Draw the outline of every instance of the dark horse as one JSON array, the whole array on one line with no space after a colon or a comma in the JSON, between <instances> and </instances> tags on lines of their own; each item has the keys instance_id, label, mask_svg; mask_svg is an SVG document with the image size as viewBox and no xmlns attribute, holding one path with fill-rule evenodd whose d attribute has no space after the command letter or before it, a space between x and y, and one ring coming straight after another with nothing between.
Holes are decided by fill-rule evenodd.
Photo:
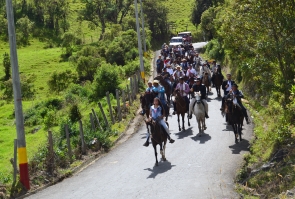
<instances>
[{"instance_id":1,"label":"dark horse","mask_svg":"<svg viewBox=\"0 0 295 199\"><path fill-rule=\"evenodd\" d=\"M170 106L171 100L171 96L172 90L171 92L172 88L171 90L171 85L169 85L169 83L163 78L164 77L160 75L156 77L155 76L154 80L159 80L160 84L164 87L167 98L168 103Z\"/></svg>"},{"instance_id":2,"label":"dark horse","mask_svg":"<svg viewBox=\"0 0 295 199\"><path fill-rule=\"evenodd\" d=\"M244 118L241 107L233 102L235 100L232 98L228 98L227 100L226 98L225 111L228 115L229 123L232 125L235 136L235 141L238 142L238 135L241 142L242 141L242 137L241 135L242 131L242 127Z\"/></svg>"},{"instance_id":3,"label":"dark horse","mask_svg":"<svg viewBox=\"0 0 295 199\"><path fill-rule=\"evenodd\" d=\"M222 68L218 67L216 73L214 75L214 82L216 89L218 98L219 97L221 97L221 87L223 79L222 72L221 74L221 69Z\"/></svg>"},{"instance_id":4,"label":"dark horse","mask_svg":"<svg viewBox=\"0 0 295 199\"><path fill-rule=\"evenodd\" d=\"M150 127L151 133L151 139L155 154L156 161L155 166L158 166L157 150L156 146L159 145L160 147L160 152L162 156L162 160L166 162L165 151L167 140L167 134L164 132L165 130L159 123L153 120L151 121L146 121L147 128L148 127Z\"/></svg>"},{"instance_id":5,"label":"dark horse","mask_svg":"<svg viewBox=\"0 0 295 199\"><path fill-rule=\"evenodd\" d=\"M175 97L176 109L176 111L178 118L179 131L181 131L179 115L183 116L182 117L182 130L185 130L184 124L185 114L186 114L188 110L187 111L187 106L186 102L181 95L179 90L176 90L174 93ZM189 117L188 119L188 126L190 126Z\"/></svg>"},{"instance_id":6,"label":"dark horse","mask_svg":"<svg viewBox=\"0 0 295 199\"><path fill-rule=\"evenodd\" d=\"M140 102L143 110L145 110L145 114L147 118L149 118L150 112L150 108L153 104L153 101L156 96L157 95L153 92L146 92L143 94L141 94L140 98ZM164 111L164 114L163 114L166 118L165 117L166 122L168 120L169 112L169 108L166 104L165 107L161 102L160 105Z\"/></svg>"}]
</instances>

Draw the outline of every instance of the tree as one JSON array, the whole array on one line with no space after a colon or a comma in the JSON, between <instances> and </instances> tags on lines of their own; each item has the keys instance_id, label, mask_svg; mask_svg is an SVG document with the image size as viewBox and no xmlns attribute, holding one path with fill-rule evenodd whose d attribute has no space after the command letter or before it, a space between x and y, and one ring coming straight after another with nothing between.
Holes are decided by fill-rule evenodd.
<instances>
[{"instance_id":1,"label":"tree","mask_svg":"<svg viewBox=\"0 0 295 199\"><path fill-rule=\"evenodd\" d=\"M78 79L78 77L76 73L74 73L70 70L65 70L67 71L59 72L59 73L55 71L53 73L50 77L49 81L48 79L48 84L50 91L58 93L68 88L68 86L72 83L76 83Z\"/></svg>"},{"instance_id":2,"label":"tree","mask_svg":"<svg viewBox=\"0 0 295 199\"><path fill-rule=\"evenodd\" d=\"M126 17L130 9L130 7L133 1L131 0L107 0L109 1L101 0L93 0L89 1L87 0L83 0L83 1L86 5L85 9L81 12L81 19L83 19L91 22L94 26L93 28L95 27L99 27L101 28L101 32L100 39L102 39L106 29L106 25L108 22L118 24L122 24L124 17Z\"/></svg>"},{"instance_id":3,"label":"tree","mask_svg":"<svg viewBox=\"0 0 295 199\"><path fill-rule=\"evenodd\" d=\"M32 31L34 27L34 22L30 21L28 17L26 16L22 18L21 18L18 20L17 20L16 24L18 32L18 36L19 36L18 40L21 44L26 45L30 44L29 43L29 38Z\"/></svg>"},{"instance_id":4,"label":"tree","mask_svg":"<svg viewBox=\"0 0 295 199\"><path fill-rule=\"evenodd\" d=\"M5 75L4 80L6 81L11 78L11 67L10 58L9 54L5 52L3 55L3 64Z\"/></svg>"},{"instance_id":5,"label":"tree","mask_svg":"<svg viewBox=\"0 0 295 199\"><path fill-rule=\"evenodd\" d=\"M143 6L144 12L146 16L145 18L147 21L148 26L152 34L152 37L155 39L164 39L165 37L168 33L167 25L167 21L168 9L164 6L162 2L157 0L145 0Z\"/></svg>"}]
</instances>

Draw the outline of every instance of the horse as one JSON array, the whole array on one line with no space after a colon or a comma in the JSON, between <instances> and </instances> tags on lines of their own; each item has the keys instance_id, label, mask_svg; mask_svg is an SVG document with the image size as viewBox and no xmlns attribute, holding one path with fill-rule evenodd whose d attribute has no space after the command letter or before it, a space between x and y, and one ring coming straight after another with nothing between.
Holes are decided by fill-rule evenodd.
<instances>
[{"instance_id":1,"label":"horse","mask_svg":"<svg viewBox=\"0 0 295 199\"><path fill-rule=\"evenodd\" d=\"M210 85L209 76L207 72L205 72L202 79L202 84L204 84L205 85L207 89L205 90L207 90L206 95L208 96L209 91L211 90Z\"/></svg>"},{"instance_id":2,"label":"horse","mask_svg":"<svg viewBox=\"0 0 295 199\"><path fill-rule=\"evenodd\" d=\"M195 92L195 98L197 100L193 103L195 103L193 107L193 113L196 117L196 119L198 123L199 133L199 137L201 137L201 134L205 132L203 131L207 129L205 121L205 109L204 105L201 102L201 93L199 92Z\"/></svg>"},{"instance_id":3,"label":"horse","mask_svg":"<svg viewBox=\"0 0 295 199\"><path fill-rule=\"evenodd\" d=\"M165 151L167 140L167 135L164 131L166 130L156 121L152 120L153 121L145 121L148 128L148 126L150 126L151 132L151 139L155 154L156 161L155 166L158 166L157 149L157 145L161 146L160 147L160 152L162 156L162 160L166 162Z\"/></svg>"},{"instance_id":4,"label":"horse","mask_svg":"<svg viewBox=\"0 0 295 199\"><path fill-rule=\"evenodd\" d=\"M228 115L228 118L231 125L232 125L235 136L235 142L238 142L238 135L241 142L242 140L242 136L241 136L244 117L241 107L236 103L234 103L234 98L231 97L231 98L226 99L225 107L225 111Z\"/></svg>"},{"instance_id":5,"label":"horse","mask_svg":"<svg viewBox=\"0 0 295 199\"><path fill-rule=\"evenodd\" d=\"M140 97L140 102L143 110L145 110L145 114L147 118L149 118L150 112L150 108L153 103L153 101L155 97L154 93L152 92L145 92L143 96L142 93ZM146 125L147 129L148 133L149 133L148 125L147 127Z\"/></svg>"},{"instance_id":6,"label":"horse","mask_svg":"<svg viewBox=\"0 0 295 199\"><path fill-rule=\"evenodd\" d=\"M163 76L159 75L155 77L154 80L159 80L160 84L164 87L167 98L168 103L170 106L171 100L171 95L172 91L171 86L164 78Z\"/></svg>"},{"instance_id":7,"label":"horse","mask_svg":"<svg viewBox=\"0 0 295 199\"><path fill-rule=\"evenodd\" d=\"M220 69L221 68L217 69L217 71L214 75L214 82L216 89L218 98L219 97L221 97L221 87L223 79L223 77Z\"/></svg>"},{"instance_id":8,"label":"horse","mask_svg":"<svg viewBox=\"0 0 295 199\"><path fill-rule=\"evenodd\" d=\"M175 97L176 111L178 119L179 131L181 131L179 115L183 116L182 117L182 130L185 130L184 123L185 114L186 114L188 110L187 109L186 103L182 96L181 95L179 90L176 90L174 93ZM189 117L188 119L188 126L190 126Z\"/></svg>"}]
</instances>

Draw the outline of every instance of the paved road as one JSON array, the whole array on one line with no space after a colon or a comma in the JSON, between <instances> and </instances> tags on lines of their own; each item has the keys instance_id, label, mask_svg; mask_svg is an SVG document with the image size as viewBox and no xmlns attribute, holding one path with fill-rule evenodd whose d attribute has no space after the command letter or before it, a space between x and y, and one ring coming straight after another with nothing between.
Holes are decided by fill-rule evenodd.
<instances>
[{"instance_id":1,"label":"paved road","mask_svg":"<svg viewBox=\"0 0 295 199\"><path fill-rule=\"evenodd\" d=\"M242 160L242 155L248 150L249 142L251 135L251 125L244 126L244 139L241 143L235 144L234 137L231 127L225 125L224 119L221 115L219 110L220 106L220 99L217 99L215 89L208 98L210 118L206 122L208 128L205 132L205 135L201 137L196 136L198 131L195 117L191 121L191 127L186 126L186 131L178 132L177 116L169 117L170 131L171 129L172 137L176 140L174 144L167 143L166 156L168 161L164 162L160 162L158 167L154 167L155 160L153 148L151 145L147 148L142 146L145 141L146 128L143 126L128 140L114 149L106 156L100 159L76 175L29 197L31 199L39 198L46 199L67 199L80 198L95 199L99 198L107 199L120 198L124 199L128 198L151 198L156 199L161 198L177 199L196 198L200 199L213 198L238 198L238 196L234 191L234 184L233 179L238 168Z\"/></svg>"}]
</instances>

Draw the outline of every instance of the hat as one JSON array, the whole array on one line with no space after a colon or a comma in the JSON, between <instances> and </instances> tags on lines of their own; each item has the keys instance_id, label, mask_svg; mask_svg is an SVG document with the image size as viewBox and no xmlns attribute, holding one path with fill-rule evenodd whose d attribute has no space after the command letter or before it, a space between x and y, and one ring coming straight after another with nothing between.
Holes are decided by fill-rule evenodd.
<instances>
[{"instance_id":1,"label":"hat","mask_svg":"<svg viewBox=\"0 0 295 199\"><path fill-rule=\"evenodd\" d=\"M184 80L184 77L180 77L179 80Z\"/></svg>"},{"instance_id":2,"label":"hat","mask_svg":"<svg viewBox=\"0 0 295 199\"><path fill-rule=\"evenodd\" d=\"M155 83L159 84L159 80L154 80L153 83Z\"/></svg>"},{"instance_id":3,"label":"hat","mask_svg":"<svg viewBox=\"0 0 295 199\"><path fill-rule=\"evenodd\" d=\"M164 67L162 70L164 71L164 70L168 68Z\"/></svg>"},{"instance_id":4,"label":"hat","mask_svg":"<svg viewBox=\"0 0 295 199\"><path fill-rule=\"evenodd\" d=\"M153 83L153 82L149 80L148 83L148 84Z\"/></svg>"},{"instance_id":5,"label":"hat","mask_svg":"<svg viewBox=\"0 0 295 199\"><path fill-rule=\"evenodd\" d=\"M181 66L179 65L177 65L176 68L181 68Z\"/></svg>"},{"instance_id":6,"label":"hat","mask_svg":"<svg viewBox=\"0 0 295 199\"><path fill-rule=\"evenodd\" d=\"M186 59L182 59L182 61L186 61Z\"/></svg>"},{"instance_id":7,"label":"hat","mask_svg":"<svg viewBox=\"0 0 295 199\"><path fill-rule=\"evenodd\" d=\"M228 72L227 76L230 75L231 76L230 72L229 74Z\"/></svg>"},{"instance_id":8,"label":"hat","mask_svg":"<svg viewBox=\"0 0 295 199\"><path fill-rule=\"evenodd\" d=\"M234 86L237 87L239 86L235 83L231 86L234 87Z\"/></svg>"},{"instance_id":9,"label":"hat","mask_svg":"<svg viewBox=\"0 0 295 199\"><path fill-rule=\"evenodd\" d=\"M168 57L167 56L166 60L170 59L169 60L171 59Z\"/></svg>"},{"instance_id":10,"label":"hat","mask_svg":"<svg viewBox=\"0 0 295 199\"><path fill-rule=\"evenodd\" d=\"M197 78L194 80L195 82L200 81L200 78Z\"/></svg>"}]
</instances>

